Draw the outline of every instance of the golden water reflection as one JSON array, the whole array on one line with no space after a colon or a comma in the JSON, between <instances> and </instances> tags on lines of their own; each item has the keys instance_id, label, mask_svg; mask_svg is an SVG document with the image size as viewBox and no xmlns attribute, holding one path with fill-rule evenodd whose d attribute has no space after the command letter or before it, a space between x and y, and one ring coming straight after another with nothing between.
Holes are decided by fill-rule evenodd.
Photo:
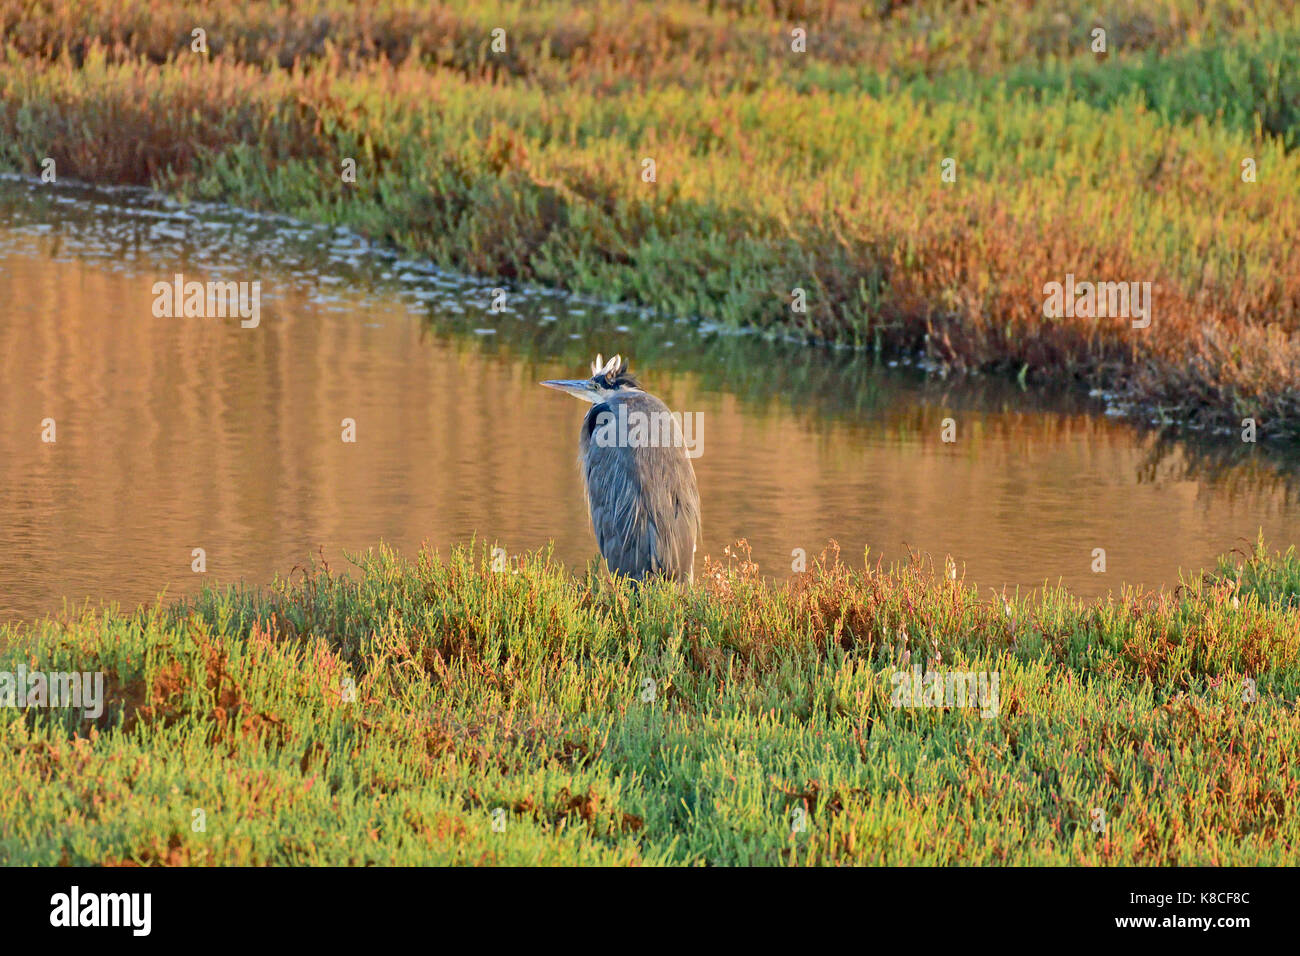
<instances>
[{"instance_id":1,"label":"golden water reflection","mask_svg":"<svg viewBox=\"0 0 1300 956\"><path fill-rule=\"evenodd\" d=\"M437 333L408 305L370 296L327 310L299 289L264 302L260 328L247 331L231 320L154 318L150 285L159 278L61 256L51 243L32 239L0 261L0 513L0 620L36 617L87 598L134 604L194 592L205 578L191 571L192 549L206 550L208 580L266 582L321 551L333 562L383 541L411 554L424 542L442 549L475 537L515 552L554 543L558 558L580 567L595 553L576 465L577 430L585 407L535 383L582 372L579 355L620 348L618 341L578 340L564 356L533 357L492 338ZM981 587L1027 588L1060 580L1082 595L1100 595L1122 583L1167 584L1262 530L1272 545L1296 542L1296 508L1289 473L1251 458L1213 474L1190 467L1189 453L1096 414L1020 408L1014 400L964 407L961 389L891 384L871 408L838 412L840 379L828 374L792 398L779 363L755 370L741 398L729 377L662 360L636 370L672 407L704 414L704 453L696 462L704 514L703 554L745 537L765 572L787 575L796 547L815 555L832 536L855 561L866 547L893 559L910 548L951 555ZM941 420L952 414L958 422L958 442L940 442ZM1106 549L1108 573L1091 573L1092 549ZM340 440L345 417L357 421L357 443ZM56 421L57 443L41 442L41 421Z\"/></svg>"}]
</instances>

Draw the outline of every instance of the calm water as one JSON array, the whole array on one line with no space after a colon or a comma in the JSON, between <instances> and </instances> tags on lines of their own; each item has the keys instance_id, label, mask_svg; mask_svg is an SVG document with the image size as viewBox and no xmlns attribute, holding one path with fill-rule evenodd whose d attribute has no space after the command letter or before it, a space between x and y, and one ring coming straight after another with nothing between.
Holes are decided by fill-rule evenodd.
<instances>
[{"instance_id":1,"label":"calm water","mask_svg":"<svg viewBox=\"0 0 1300 956\"><path fill-rule=\"evenodd\" d=\"M1297 462L1274 449L1243 445L1233 436L1187 443L1164 440L1106 415L1095 400L1022 391L1002 381L946 382L856 356L732 335L543 293L511 293L506 314L490 314L491 286L396 260L350 234L216 208L178 206L138 193L45 188L0 181L0 620L30 619L91 598L130 605L193 592L206 578L191 571L192 548L206 549L208 580L266 582L322 551L333 564L382 540L407 553L479 539L515 552L553 543L559 559L579 567L595 554L575 460L583 404L535 385L540 379L582 375L595 352L627 354L646 385L676 409L703 414L703 455L695 461L704 513L703 555L745 537L766 573L787 576L795 547L815 554L834 536L849 556L901 557L909 548L952 557L981 588L1030 588L1060 581L1082 595L1099 595L1124 583L1167 584L1262 531L1277 546L1298 541ZM188 279L261 281L261 324L244 330L236 319L154 318L152 285L178 272ZM1107 574L1090 572L1093 547L1107 550ZM939 440L947 416L957 421L957 443ZM356 420L356 444L340 440L344 418ZM55 419L57 442L40 440L46 418Z\"/></svg>"}]
</instances>

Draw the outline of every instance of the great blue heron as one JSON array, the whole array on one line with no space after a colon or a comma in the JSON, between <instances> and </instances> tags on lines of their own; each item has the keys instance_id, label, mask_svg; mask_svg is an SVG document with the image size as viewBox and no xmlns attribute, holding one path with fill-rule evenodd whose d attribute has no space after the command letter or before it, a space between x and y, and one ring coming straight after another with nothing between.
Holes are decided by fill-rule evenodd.
<instances>
[{"instance_id":1,"label":"great blue heron","mask_svg":"<svg viewBox=\"0 0 1300 956\"><path fill-rule=\"evenodd\" d=\"M599 548L610 570L639 581L650 575L662 575L676 581L692 581L694 556L700 532L700 507L695 475L682 436L681 426L661 400L641 389L618 354L606 362L597 355L590 379L544 381L542 385L568 393L593 404L585 417L580 434L579 459L590 516ZM627 420L638 421L650 423L639 432L626 427ZM643 440L646 435L661 439L668 435L672 440ZM642 436L628 441L629 434Z\"/></svg>"}]
</instances>

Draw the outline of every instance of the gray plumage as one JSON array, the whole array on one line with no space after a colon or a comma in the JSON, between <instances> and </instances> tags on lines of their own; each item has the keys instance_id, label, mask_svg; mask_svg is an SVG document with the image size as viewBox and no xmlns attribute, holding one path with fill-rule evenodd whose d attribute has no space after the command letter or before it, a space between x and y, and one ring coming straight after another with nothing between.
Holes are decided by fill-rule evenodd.
<instances>
[{"instance_id":1,"label":"gray plumage","mask_svg":"<svg viewBox=\"0 0 1300 956\"><path fill-rule=\"evenodd\" d=\"M541 383L584 399L594 404L583 421L579 445L579 463L592 525L601 552L610 570L639 581L650 575L663 575L673 580L690 582L693 578L693 562L701 527L699 499L694 471L684 445L680 426L660 399L642 390L617 355L605 364L598 355L590 380L560 380ZM649 423L649 430L638 433L626 423L639 420Z\"/></svg>"}]
</instances>

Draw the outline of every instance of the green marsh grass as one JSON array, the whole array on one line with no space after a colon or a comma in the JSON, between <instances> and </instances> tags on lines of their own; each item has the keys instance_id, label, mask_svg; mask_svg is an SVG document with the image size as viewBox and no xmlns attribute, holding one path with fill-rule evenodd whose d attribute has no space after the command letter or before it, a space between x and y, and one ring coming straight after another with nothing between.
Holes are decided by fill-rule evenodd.
<instances>
[{"instance_id":1,"label":"green marsh grass","mask_svg":"<svg viewBox=\"0 0 1300 956\"><path fill-rule=\"evenodd\" d=\"M703 567L695 588L645 587L639 594L593 570L575 577L540 553L493 573L486 549L405 559L384 549L356 557L350 575L319 566L263 589L213 589L192 600L125 613L105 608L8 629L0 669L105 670L112 694L98 722L64 710L0 708L0 862L11 864L424 864L795 865L816 864L1292 864L1298 849L1300 621L1294 606L1300 563L1259 547L1168 593L1130 590L1091 605L1051 588L1033 600L979 592L919 559L900 567L851 569L832 547L786 586L764 581L741 548ZM890 675L908 665L1000 674L1000 711L893 707ZM1105 811L1106 832L1093 832L1094 808Z\"/></svg>"}]
</instances>

